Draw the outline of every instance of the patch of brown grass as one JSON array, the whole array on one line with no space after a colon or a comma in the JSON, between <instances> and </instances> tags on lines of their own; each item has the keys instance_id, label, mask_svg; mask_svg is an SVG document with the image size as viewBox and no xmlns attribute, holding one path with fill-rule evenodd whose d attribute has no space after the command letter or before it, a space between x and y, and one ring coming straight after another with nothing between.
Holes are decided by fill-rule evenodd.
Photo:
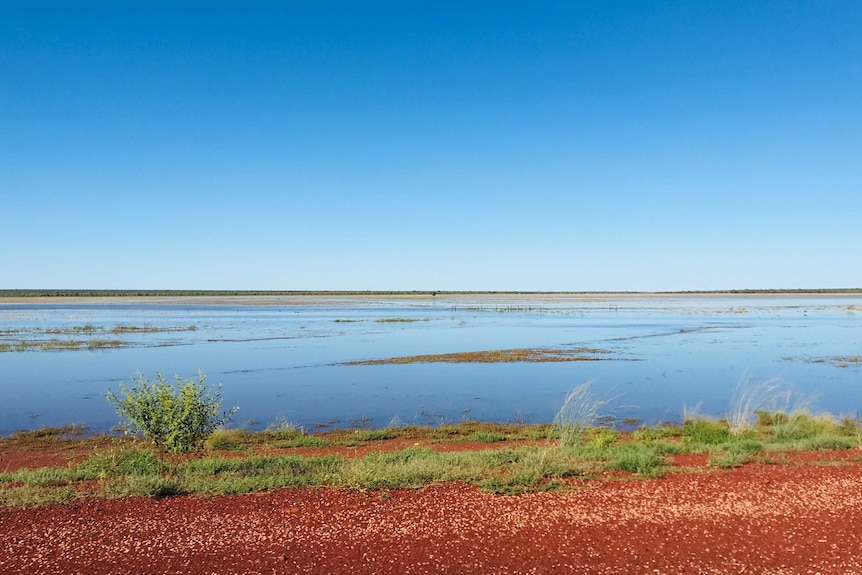
<instances>
[{"instance_id":1,"label":"patch of brown grass","mask_svg":"<svg viewBox=\"0 0 862 575\"><path fill-rule=\"evenodd\" d=\"M421 355L346 362L345 365L372 365L395 364L428 363L497 363L597 361L607 359L601 355L611 354L609 350L590 348L519 348L521 349L493 350Z\"/></svg>"}]
</instances>

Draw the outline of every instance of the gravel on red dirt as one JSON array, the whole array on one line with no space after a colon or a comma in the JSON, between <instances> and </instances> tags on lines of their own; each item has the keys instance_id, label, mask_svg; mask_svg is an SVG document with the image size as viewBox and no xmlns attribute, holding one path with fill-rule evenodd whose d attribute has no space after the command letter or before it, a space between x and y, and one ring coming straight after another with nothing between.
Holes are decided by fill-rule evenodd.
<instances>
[{"instance_id":1,"label":"gravel on red dirt","mask_svg":"<svg viewBox=\"0 0 862 575\"><path fill-rule=\"evenodd\" d=\"M137 498L114 500L89 499L58 506L0 509L0 574L294 574L405 574L590 573L629 574L678 573L839 574L862 573L862 465L856 450L852 452L794 454L781 464L750 464L728 471L703 468L671 473L660 479L595 480L573 483L571 491L513 496L487 494L465 484L443 484L416 491L359 492L327 489L282 489L257 495L210 497L186 496L160 500Z\"/></svg>"}]
</instances>

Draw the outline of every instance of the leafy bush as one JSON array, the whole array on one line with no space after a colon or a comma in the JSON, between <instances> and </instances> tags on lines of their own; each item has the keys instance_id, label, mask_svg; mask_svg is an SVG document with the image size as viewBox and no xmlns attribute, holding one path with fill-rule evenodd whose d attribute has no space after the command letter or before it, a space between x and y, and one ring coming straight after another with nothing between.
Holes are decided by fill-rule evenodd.
<instances>
[{"instance_id":1,"label":"leafy bush","mask_svg":"<svg viewBox=\"0 0 862 575\"><path fill-rule=\"evenodd\" d=\"M208 390L205 384L205 375L200 372L197 380L192 379L182 380L178 375L174 384L169 384L160 372L156 372L156 382L151 382L142 374L137 374L132 385L120 382L121 398L108 390L107 400L115 406L120 416L127 419L131 427L151 439L157 448L164 452L183 453L199 450L203 442L217 428L227 422L239 408L235 407L226 412L220 412L221 396L218 390Z\"/></svg>"}]
</instances>

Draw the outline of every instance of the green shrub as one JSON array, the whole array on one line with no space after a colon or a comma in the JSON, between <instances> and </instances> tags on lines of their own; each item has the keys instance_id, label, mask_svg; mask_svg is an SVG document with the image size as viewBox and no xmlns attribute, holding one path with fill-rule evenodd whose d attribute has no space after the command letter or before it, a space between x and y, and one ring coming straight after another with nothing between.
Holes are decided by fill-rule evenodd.
<instances>
[{"instance_id":1,"label":"green shrub","mask_svg":"<svg viewBox=\"0 0 862 575\"><path fill-rule=\"evenodd\" d=\"M109 390L107 394L108 401L116 406L119 415L127 419L131 427L151 439L157 448L164 452L183 453L199 450L203 442L216 428L228 422L238 408L234 407L227 412L220 412L221 398L219 391L208 390L205 384L205 376L200 372L197 380L189 379L183 381L176 375L176 384L169 384L160 372L156 372L156 382L152 383L139 373L131 386L120 382L121 398Z\"/></svg>"}]
</instances>

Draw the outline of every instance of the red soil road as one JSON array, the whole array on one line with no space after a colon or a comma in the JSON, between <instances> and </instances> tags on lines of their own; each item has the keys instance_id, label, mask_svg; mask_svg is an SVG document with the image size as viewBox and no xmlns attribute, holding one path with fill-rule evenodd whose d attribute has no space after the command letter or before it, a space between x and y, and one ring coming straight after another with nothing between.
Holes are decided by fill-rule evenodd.
<instances>
[{"instance_id":1,"label":"red soil road","mask_svg":"<svg viewBox=\"0 0 862 575\"><path fill-rule=\"evenodd\" d=\"M654 480L591 481L575 484L570 492L507 496L486 494L471 486L451 483L421 490L362 493L325 489L284 489L258 495L202 498L86 500L66 505L34 508L0 508L0 574L264 574L585 573L632 574L675 573L841 574L862 573L862 465L856 452L793 455L787 465L750 464L732 471L675 472Z\"/></svg>"}]
</instances>

